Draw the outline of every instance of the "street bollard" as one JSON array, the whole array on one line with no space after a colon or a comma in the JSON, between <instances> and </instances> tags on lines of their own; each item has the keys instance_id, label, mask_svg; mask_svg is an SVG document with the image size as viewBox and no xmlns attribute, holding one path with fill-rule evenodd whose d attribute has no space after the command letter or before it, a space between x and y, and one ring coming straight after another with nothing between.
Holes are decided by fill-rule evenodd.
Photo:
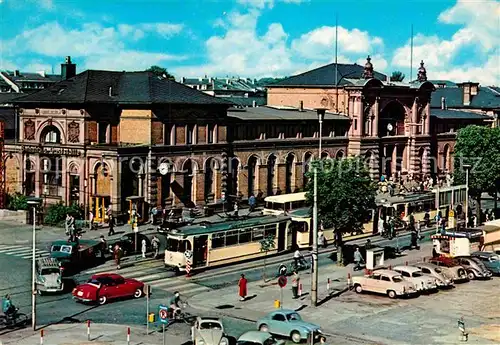
<instances>
[{"instance_id":1,"label":"street bollard","mask_svg":"<svg viewBox=\"0 0 500 345\"><path fill-rule=\"evenodd\" d=\"M127 330L127 345L130 345L130 327L128 327Z\"/></svg>"},{"instance_id":2,"label":"street bollard","mask_svg":"<svg viewBox=\"0 0 500 345\"><path fill-rule=\"evenodd\" d=\"M300 298L302 295L302 284L299 284L299 287L298 294Z\"/></svg>"},{"instance_id":3,"label":"street bollard","mask_svg":"<svg viewBox=\"0 0 500 345\"><path fill-rule=\"evenodd\" d=\"M89 342L90 340L90 325L91 321L89 319L87 322L87 338Z\"/></svg>"},{"instance_id":4,"label":"street bollard","mask_svg":"<svg viewBox=\"0 0 500 345\"><path fill-rule=\"evenodd\" d=\"M426 258L424 256L423 258L423 262L425 263L426 262Z\"/></svg>"},{"instance_id":5,"label":"street bollard","mask_svg":"<svg viewBox=\"0 0 500 345\"><path fill-rule=\"evenodd\" d=\"M392 265L389 265L389 270L392 270Z\"/></svg>"},{"instance_id":6,"label":"street bollard","mask_svg":"<svg viewBox=\"0 0 500 345\"><path fill-rule=\"evenodd\" d=\"M348 288L350 289L352 284L351 275L352 274L348 273L347 280Z\"/></svg>"},{"instance_id":7,"label":"street bollard","mask_svg":"<svg viewBox=\"0 0 500 345\"><path fill-rule=\"evenodd\" d=\"M44 339L44 332L43 328L40 332L40 345L43 345Z\"/></svg>"},{"instance_id":8,"label":"street bollard","mask_svg":"<svg viewBox=\"0 0 500 345\"><path fill-rule=\"evenodd\" d=\"M330 290L330 278L328 278L327 281L327 292L331 291Z\"/></svg>"},{"instance_id":9,"label":"street bollard","mask_svg":"<svg viewBox=\"0 0 500 345\"><path fill-rule=\"evenodd\" d=\"M406 261L405 264L405 266L408 266L408 261Z\"/></svg>"}]
</instances>

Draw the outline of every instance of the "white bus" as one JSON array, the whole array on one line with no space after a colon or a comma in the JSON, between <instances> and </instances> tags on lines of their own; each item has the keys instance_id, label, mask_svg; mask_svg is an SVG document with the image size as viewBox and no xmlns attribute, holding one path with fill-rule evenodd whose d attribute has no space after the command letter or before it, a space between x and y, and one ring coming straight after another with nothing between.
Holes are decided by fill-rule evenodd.
<instances>
[{"instance_id":1,"label":"white bus","mask_svg":"<svg viewBox=\"0 0 500 345\"><path fill-rule=\"evenodd\" d=\"M269 196L264 199L265 205L263 212L264 215L281 215L286 214L291 211L306 207L306 192L299 192L301 193L280 194L282 195Z\"/></svg>"}]
</instances>

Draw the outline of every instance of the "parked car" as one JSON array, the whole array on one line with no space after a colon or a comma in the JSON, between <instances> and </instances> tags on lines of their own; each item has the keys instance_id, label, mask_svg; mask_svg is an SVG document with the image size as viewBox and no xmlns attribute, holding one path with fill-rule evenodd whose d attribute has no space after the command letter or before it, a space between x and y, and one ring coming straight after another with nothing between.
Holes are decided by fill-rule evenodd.
<instances>
[{"instance_id":1,"label":"parked car","mask_svg":"<svg viewBox=\"0 0 500 345\"><path fill-rule=\"evenodd\" d=\"M414 266L421 270L424 275L434 278L436 281L438 288L449 288L455 286L452 278L446 275L440 267L431 263L418 263Z\"/></svg>"},{"instance_id":2,"label":"parked car","mask_svg":"<svg viewBox=\"0 0 500 345\"><path fill-rule=\"evenodd\" d=\"M225 334L223 324L221 320L217 318L209 318L197 317L195 322L191 329L191 333L192 341L194 345L229 345L229 341Z\"/></svg>"},{"instance_id":3,"label":"parked car","mask_svg":"<svg viewBox=\"0 0 500 345\"><path fill-rule=\"evenodd\" d=\"M475 258L462 256L454 259L462 266L466 269L468 277L471 280L481 278L485 279L489 279L492 275L492 274L485 266L481 261Z\"/></svg>"},{"instance_id":4,"label":"parked car","mask_svg":"<svg viewBox=\"0 0 500 345\"><path fill-rule=\"evenodd\" d=\"M110 244L109 247L110 252L113 252L115 245L118 244L122 248L124 257L125 256L130 254L141 253L142 239L146 240L146 250L147 252L151 251L151 241L146 235L138 233L129 233L124 235L118 240ZM135 241L137 235L137 247L135 245Z\"/></svg>"},{"instance_id":5,"label":"parked car","mask_svg":"<svg viewBox=\"0 0 500 345\"><path fill-rule=\"evenodd\" d=\"M255 331L249 331L240 336L237 341L236 345L285 345L285 341L281 340L276 340L271 334L267 332Z\"/></svg>"},{"instance_id":6,"label":"parked car","mask_svg":"<svg viewBox=\"0 0 500 345\"><path fill-rule=\"evenodd\" d=\"M281 309L281 310L270 313L257 321L257 329L262 332L268 332L272 334L291 338L294 343L299 343L303 340L309 339L308 338L312 332L315 342L325 338L319 326L314 324L303 321L299 314L293 310Z\"/></svg>"},{"instance_id":7,"label":"parked car","mask_svg":"<svg viewBox=\"0 0 500 345\"><path fill-rule=\"evenodd\" d=\"M370 274L365 276L357 276L352 278L354 288L357 293L361 293L365 291L386 294L391 298L395 298L398 296L406 296L418 293L414 286L414 284L404 279L400 273L392 270L377 270Z\"/></svg>"},{"instance_id":8,"label":"parked car","mask_svg":"<svg viewBox=\"0 0 500 345\"><path fill-rule=\"evenodd\" d=\"M465 268L456 263L455 261L449 258L443 257L439 257L435 258L431 258L428 262L440 267L447 276L452 278L454 282L465 282L469 281Z\"/></svg>"},{"instance_id":9,"label":"parked car","mask_svg":"<svg viewBox=\"0 0 500 345\"><path fill-rule=\"evenodd\" d=\"M404 279L414 283L415 289L422 292L433 290L437 290L437 283L436 279L430 277L423 274L423 273L419 268L412 266L397 266L392 269L401 274Z\"/></svg>"},{"instance_id":10,"label":"parked car","mask_svg":"<svg viewBox=\"0 0 500 345\"><path fill-rule=\"evenodd\" d=\"M500 274L500 255L494 252L475 252L470 255L474 258L476 258L481 261L484 265L489 270L494 274Z\"/></svg>"},{"instance_id":11,"label":"parked car","mask_svg":"<svg viewBox=\"0 0 500 345\"><path fill-rule=\"evenodd\" d=\"M72 294L74 299L81 302L96 302L101 305L105 304L110 300L119 298L130 297L139 298L143 296L144 283L141 282L134 279L125 278L117 274L104 273L94 275L85 283L74 288Z\"/></svg>"},{"instance_id":12,"label":"parked car","mask_svg":"<svg viewBox=\"0 0 500 345\"><path fill-rule=\"evenodd\" d=\"M61 263L57 260L53 258L44 258L36 261L36 289L38 294L41 295L45 293L50 293L61 292L65 289L62 275L63 269L62 271Z\"/></svg>"}]
</instances>

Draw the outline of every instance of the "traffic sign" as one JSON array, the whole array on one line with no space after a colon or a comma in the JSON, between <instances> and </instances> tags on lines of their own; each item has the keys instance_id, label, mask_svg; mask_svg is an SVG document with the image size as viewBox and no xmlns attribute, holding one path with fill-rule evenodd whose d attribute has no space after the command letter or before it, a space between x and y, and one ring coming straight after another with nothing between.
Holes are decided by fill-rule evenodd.
<instances>
[{"instance_id":1,"label":"traffic sign","mask_svg":"<svg viewBox=\"0 0 500 345\"><path fill-rule=\"evenodd\" d=\"M278 272L279 270L278 275L281 276L286 276L287 274L287 266L285 264L281 264L279 267Z\"/></svg>"},{"instance_id":2,"label":"traffic sign","mask_svg":"<svg viewBox=\"0 0 500 345\"><path fill-rule=\"evenodd\" d=\"M190 250L186 250L184 253L185 258L188 260L190 260L192 258L193 254L194 253Z\"/></svg>"},{"instance_id":3,"label":"traffic sign","mask_svg":"<svg viewBox=\"0 0 500 345\"><path fill-rule=\"evenodd\" d=\"M287 282L287 278L284 276L280 276L278 279L278 285L282 288L284 288L286 286Z\"/></svg>"},{"instance_id":4,"label":"traffic sign","mask_svg":"<svg viewBox=\"0 0 500 345\"><path fill-rule=\"evenodd\" d=\"M168 323L168 312L169 308L168 307L164 305L161 305L160 304L158 313L159 317L160 320L162 324Z\"/></svg>"}]
</instances>

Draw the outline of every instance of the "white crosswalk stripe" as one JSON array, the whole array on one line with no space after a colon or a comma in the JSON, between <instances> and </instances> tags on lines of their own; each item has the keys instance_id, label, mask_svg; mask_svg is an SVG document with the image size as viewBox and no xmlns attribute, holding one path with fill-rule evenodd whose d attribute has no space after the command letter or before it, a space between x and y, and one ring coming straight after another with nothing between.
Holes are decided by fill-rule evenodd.
<instances>
[{"instance_id":1,"label":"white crosswalk stripe","mask_svg":"<svg viewBox=\"0 0 500 345\"><path fill-rule=\"evenodd\" d=\"M0 245L0 254L8 255L17 257L23 259L32 259L32 247L27 246L15 245ZM35 253L37 258L46 257L50 256L50 252L36 248Z\"/></svg>"}]
</instances>

